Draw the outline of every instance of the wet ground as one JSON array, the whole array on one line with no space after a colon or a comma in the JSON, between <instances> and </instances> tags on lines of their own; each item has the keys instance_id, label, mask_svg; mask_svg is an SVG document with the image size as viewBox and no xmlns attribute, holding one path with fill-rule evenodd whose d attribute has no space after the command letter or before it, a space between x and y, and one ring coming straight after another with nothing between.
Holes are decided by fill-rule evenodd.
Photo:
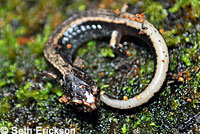
<instances>
[{"instance_id":1,"label":"wet ground","mask_svg":"<svg viewBox=\"0 0 200 134\"><path fill-rule=\"evenodd\" d=\"M199 70L200 64L200 2L195 0L177 1L155 1L149 0L139 1L135 0L130 2L130 7L127 11L135 14L145 12L146 19L156 26L160 30L166 41L169 49L170 65L166 81L158 93L147 103L139 107L128 110L117 110L105 105L102 102L99 109L91 113L86 113L79 111L74 107L60 103L59 100L63 93L61 87L54 80L47 78L41 78L39 72L43 70L48 70L43 54L43 47L54 28L73 14L88 9L104 8L111 9L120 9L123 3L119 1L109 0L96 1L82 0L69 1L65 2L58 0L49 1L45 0L40 2L16 0L0 0L0 95L0 128L7 127L11 130L14 125L19 129L25 127L34 128L38 126L45 128L75 128L78 133L125 133L183 133L200 133L200 74ZM148 47L142 42L126 40L122 42L131 55L126 58L116 54L108 47L109 39L103 39L90 41L77 50L75 56L79 56L84 59L85 71L88 72L103 91L110 96L121 99L125 96L129 98L141 92L148 84L153 76L154 68L154 57Z\"/></svg>"}]
</instances>

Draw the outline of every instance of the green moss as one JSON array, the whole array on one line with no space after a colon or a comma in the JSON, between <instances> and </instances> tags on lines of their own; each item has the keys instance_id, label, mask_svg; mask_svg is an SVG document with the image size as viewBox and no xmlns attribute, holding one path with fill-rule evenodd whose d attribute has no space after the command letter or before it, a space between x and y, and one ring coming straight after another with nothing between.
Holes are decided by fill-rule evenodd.
<instances>
[{"instance_id":1,"label":"green moss","mask_svg":"<svg viewBox=\"0 0 200 134\"><path fill-rule=\"evenodd\" d=\"M44 88L44 89L41 90L37 89L31 89L32 85L32 83L28 82L25 85L25 86L20 87L19 91L16 94L17 98L22 101L28 100L27 99L32 97L33 98L36 100L47 100L48 98L48 94L50 90L52 87L53 86L49 83L46 84Z\"/></svg>"},{"instance_id":2,"label":"green moss","mask_svg":"<svg viewBox=\"0 0 200 134\"><path fill-rule=\"evenodd\" d=\"M195 47L189 48L185 48L184 51L189 54L190 58L191 58L197 53L198 49L196 48L198 48L197 44L195 45L193 46Z\"/></svg>"},{"instance_id":3,"label":"green moss","mask_svg":"<svg viewBox=\"0 0 200 134\"><path fill-rule=\"evenodd\" d=\"M81 49L79 49L77 54L80 55L85 55L87 53L87 49L83 48Z\"/></svg>"},{"instance_id":4,"label":"green moss","mask_svg":"<svg viewBox=\"0 0 200 134\"><path fill-rule=\"evenodd\" d=\"M79 0L74 0L67 8L67 10L69 10L73 9L79 11L84 11L86 9L86 5L85 1Z\"/></svg>"},{"instance_id":5,"label":"green moss","mask_svg":"<svg viewBox=\"0 0 200 134\"><path fill-rule=\"evenodd\" d=\"M101 55L104 57L109 57L114 58L115 56L111 48L109 47L104 47L101 51Z\"/></svg>"},{"instance_id":6,"label":"green moss","mask_svg":"<svg viewBox=\"0 0 200 134\"><path fill-rule=\"evenodd\" d=\"M180 7L185 8L188 6L192 6L192 8L190 8L192 11L193 16L198 17L200 16L200 12L199 9L200 5L200 1L198 0L177 0L175 5L173 7L169 8L169 10L168 11L172 13L174 13L178 11L179 11Z\"/></svg>"},{"instance_id":7,"label":"green moss","mask_svg":"<svg viewBox=\"0 0 200 134\"><path fill-rule=\"evenodd\" d=\"M167 10L163 8L163 7L159 2L155 2L151 1L152 2L148 2L150 3L145 9L145 14L148 14L150 18L149 19L150 22L154 24L158 24L162 22L167 16L168 15Z\"/></svg>"},{"instance_id":8,"label":"green moss","mask_svg":"<svg viewBox=\"0 0 200 134\"><path fill-rule=\"evenodd\" d=\"M188 42L186 43L190 42L190 41L189 37L185 37L185 42Z\"/></svg>"},{"instance_id":9,"label":"green moss","mask_svg":"<svg viewBox=\"0 0 200 134\"><path fill-rule=\"evenodd\" d=\"M59 97L63 95L63 91L60 87L56 86L55 86L51 89L52 93L58 94L56 95Z\"/></svg>"},{"instance_id":10,"label":"green moss","mask_svg":"<svg viewBox=\"0 0 200 134\"><path fill-rule=\"evenodd\" d=\"M180 104L179 100L173 100L172 103L172 108L176 110Z\"/></svg>"},{"instance_id":11,"label":"green moss","mask_svg":"<svg viewBox=\"0 0 200 134\"><path fill-rule=\"evenodd\" d=\"M36 55L41 55L43 53L43 49L45 44L47 41L48 37L49 37L52 30L52 27L48 24L46 25L45 25L44 29L43 34L37 34L36 38L35 38L33 43L30 43L29 41L28 45L29 51L30 49L32 53Z\"/></svg>"},{"instance_id":12,"label":"green moss","mask_svg":"<svg viewBox=\"0 0 200 134\"><path fill-rule=\"evenodd\" d=\"M177 55L173 54L171 55L170 56L170 70L173 71L174 71L177 65Z\"/></svg>"},{"instance_id":13,"label":"green moss","mask_svg":"<svg viewBox=\"0 0 200 134\"><path fill-rule=\"evenodd\" d=\"M152 74L154 70L154 60L150 59L147 59L147 60L144 65L141 66L140 73L141 75L145 73L146 74Z\"/></svg>"},{"instance_id":14,"label":"green moss","mask_svg":"<svg viewBox=\"0 0 200 134\"><path fill-rule=\"evenodd\" d=\"M127 129L126 124L124 124L122 128L122 133L125 134L126 134L128 130Z\"/></svg>"},{"instance_id":15,"label":"green moss","mask_svg":"<svg viewBox=\"0 0 200 134\"><path fill-rule=\"evenodd\" d=\"M181 56L181 60L186 63L187 66L190 66L191 65L190 56L187 52L186 54L185 54Z\"/></svg>"},{"instance_id":16,"label":"green moss","mask_svg":"<svg viewBox=\"0 0 200 134\"><path fill-rule=\"evenodd\" d=\"M15 30L14 31L10 24L8 24L2 29L3 33L2 31L3 35L2 33L3 38L0 38L0 54L9 58L9 59L13 59L12 60L16 58L16 49L18 49L18 47L19 47L17 43L16 36L19 36Z\"/></svg>"},{"instance_id":17,"label":"green moss","mask_svg":"<svg viewBox=\"0 0 200 134\"><path fill-rule=\"evenodd\" d=\"M0 116L1 118L8 113L11 108L11 106L8 102L9 98L3 98L0 102L1 106L0 104Z\"/></svg>"},{"instance_id":18,"label":"green moss","mask_svg":"<svg viewBox=\"0 0 200 134\"><path fill-rule=\"evenodd\" d=\"M132 128L133 129L137 128L138 124L139 126L141 122L141 119L139 119L135 122L134 123L134 124Z\"/></svg>"},{"instance_id":19,"label":"green moss","mask_svg":"<svg viewBox=\"0 0 200 134\"><path fill-rule=\"evenodd\" d=\"M108 88L110 86L108 85L103 85L99 88L101 89Z\"/></svg>"},{"instance_id":20,"label":"green moss","mask_svg":"<svg viewBox=\"0 0 200 134\"><path fill-rule=\"evenodd\" d=\"M0 88L6 85L7 83L8 82L4 79L1 79L0 82Z\"/></svg>"},{"instance_id":21,"label":"green moss","mask_svg":"<svg viewBox=\"0 0 200 134\"><path fill-rule=\"evenodd\" d=\"M40 71L45 70L47 66L46 67L46 62L44 58L40 59L42 58L38 58L34 60L34 64L36 68Z\"/></svg>"},{"instance_id":22,"label":"green moss","mask_svg":"<svg viewBox=\"0 0 200 134\"><path fill-rule=\"evenodd\" d=\"M89 41L87 44L87 46L88 50L92 52L96 52L96 41Z\"/></svg>"},{"instance_id":23,"label":"green moss","mask_svg":"<svg viewBox=\"0 0 200 134\"><path fill-rule=\"evenodd\" d=\"M180 41L181 42L182 37L178 35L174 35L175 33L174 34L167 37L166 37L165 33L164 36L166 39L166 40L168 47L176 46L179 45ZM173 31L173 30L172 29L172 31Z\"/></svg>"},{"instance_id":24,"label":"green moss","mask_svg":"<svg viewBox=\"0 0 200 134\"><path fill-rule=\"evenodd\" d=\"M12 122L7 121L3 120L5 121L0 121L0 131L2 127L4 127L8 128L8 131L11 127L12 126L13 126ZM7 134L6 132L5 134Z\"/></svg>"},{"instance_id":25,"label":"green moss","mask_svg":"<svg viewBox=\"0 0 200 134\"><path fill-rule=\"evenodd\" d=\"M149 126L155 126L157 125L153 122L149 124L151 125Z\"/></svg>"},{"instance_id":26,"label":"green moss","mask_svg":"<svg viewBox=\"0 0 200 134\"><path fill-rule=\"evenodd\" d=\"M183 2L185 1L183 0L177 0L177 2L173 7L168 10L169 12L173 13L178 11L181 6L184 6L182 4L186 5L190 2L188 1Z\"/></svg>"}]
</instances>

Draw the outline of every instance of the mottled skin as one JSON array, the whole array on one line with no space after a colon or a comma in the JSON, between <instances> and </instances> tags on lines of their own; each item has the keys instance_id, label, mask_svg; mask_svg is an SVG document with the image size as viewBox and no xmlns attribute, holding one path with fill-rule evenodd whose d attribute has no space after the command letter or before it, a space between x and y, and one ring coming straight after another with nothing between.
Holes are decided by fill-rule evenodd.
<instances>
[{"instance_id":1,"label":"mottled skin","mask_svg":"<svg viewBox=\"0 0 200 134\"><path fill-rule=\"evenodd\" d=\"M137 15L135 16L131 14L123 12L115 12L108 10L90 10L74 15L68 19L58 26L49 38L45 46L44 51L44 55L46 59L58 74L59 77L55 78L60 82L67 97L64 97L69 104L76 105L83 109L86 112L90 112L98 108L100 104L99 91L98 87L94 83L90 76L80 68L79 63L73 64L73 55L76 50L84 43L92 39L103 38L107 36L111 37L110 44L114 51L118 53L124 53L122 48L118 45L120 42L122 36L127 36L133 39L141 39L149 45L156 57L156 65L154 78L143 92L135 97L131 98L128 100L118 100L112 99L105 95L101 95L101 100L109 106L121 109L127 109L138 106L146 102L159 90L163 83L165 79L169 60L168 51L164 40L155 27L151 24L143 19L143 15Z\"/></svg>"}]
</instances>

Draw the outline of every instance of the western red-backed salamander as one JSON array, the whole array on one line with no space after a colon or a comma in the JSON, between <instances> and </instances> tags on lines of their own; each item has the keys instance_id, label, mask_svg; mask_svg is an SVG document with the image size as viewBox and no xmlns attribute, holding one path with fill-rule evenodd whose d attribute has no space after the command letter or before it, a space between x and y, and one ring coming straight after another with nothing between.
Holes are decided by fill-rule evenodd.
<instances>
[{"instance_id":1,"label":"western red-backed salamander","mask_svg":"<svg viewBox=\"0 0 200 134\"><path fill-rule=\"evenodd\" d=\"M66 102L73 105L76 105L81 108L86 112L92 111L99 107L100 103L100 100L106 104L112 107L120 109L129 109L140 105L148 101L161 87L165 79L168 68L169 61L168 50L165 41L157 29L151 24L147 21L142 18L141 19L141 15L134 15L129 13L123 12L116 12L108 10L90 10L74 15L68 19L58 26L49 38L45 46L44 51L44 55L47 61L52 65L56 72L56 75L48 74L57 79L64 90L65 94L60 100L62 102ZM119 100L110 98L104 94L99 94L99 89L90 76L85 72L81 68L78 64L78 60L73 63L72 58L73 54L77 49L80 46L84 43L93 39L102 38L107 36L111 36L110 45L114 50L124 53L122 48L121 50L119 43L122 36L128 36L132 37L137 38L144 41L154 50L156 62L154 77L146 88L139 94L127 100Z\"/></svg>"}]
</instances>

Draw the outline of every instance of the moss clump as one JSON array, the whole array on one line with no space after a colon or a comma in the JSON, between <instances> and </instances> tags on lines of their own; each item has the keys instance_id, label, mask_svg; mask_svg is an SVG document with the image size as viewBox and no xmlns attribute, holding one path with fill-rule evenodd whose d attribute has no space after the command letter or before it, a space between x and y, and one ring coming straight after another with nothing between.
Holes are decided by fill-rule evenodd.
<instances>
[{"instance_id":1,"label":"moss clump","mask_svg":"<svg viewBox=\"0 0 200 134\"><path fill-rule=\"evenodd\" d=\"M31 89L32 85L32 83L28 82L23 86L18 88L20 88L18 92L16 93L16 97L21 101L25 101L31 97L35 98L34 99L39 101L40 100L48 100L48 95L52 87L51 83L47 83L44 87L44 89Z\"/></svg>"},{"instance_id":2,"label":"moss clump","mask_svg":"<svg viewBox=\"0 0 200 134\"><path fill-rule=\"evenodd\" d=\"M110 47L106 47L101 50L101 55L104 57L109 57L114 58L115 56L111 48Z\"/></svg>"},{"instance_id":3,"label":"moss clump","mask_svg":"<svg viewBox=\"0 0 200 134\"><path fill-rule=\"evenodd\" d=\"M149 16L149 21L152 23L157 25L161 23L166 18L168 14L167 10L163 8L163 7L159 2L155 2L151 1L150 3L149 1L149 6L146 7L144 12Z\"/></svg>"}]
</instances>

